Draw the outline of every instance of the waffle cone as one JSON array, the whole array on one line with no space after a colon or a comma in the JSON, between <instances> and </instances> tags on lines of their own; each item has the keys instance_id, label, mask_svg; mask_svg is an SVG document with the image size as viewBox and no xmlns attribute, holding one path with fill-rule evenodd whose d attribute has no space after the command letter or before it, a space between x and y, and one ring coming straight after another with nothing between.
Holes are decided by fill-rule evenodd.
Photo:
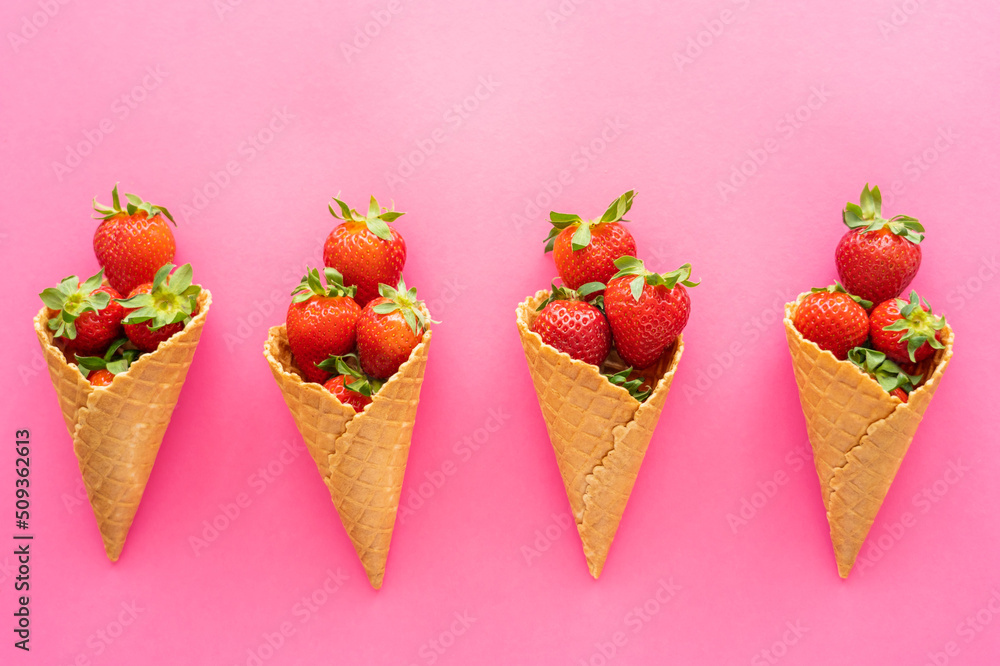
<instances>
[{"instance_id":1,"label":"waffle cone","mask_svg":"<svg viewBox=\"0 0 1000 666\"><path fill-rule=\"evenodd\" d=\"M647 400L641 404L624 389L609 382L596 366L576 360L544 343L531 328L538 313L536 309L550 294L543 289L517 307L517 326L534 387L582 543L589 570L594 579L599 577L667 396L675 372L683 352L683 342L681 338L652 366L641 373L654 388ZM603 369L615 372L625 367L615 353Z\"/></svg>"},{"instance_id":2,"label":"waffle cone","mask_svg":"<svg viewBox=\"0 0 1000 666\"><path fill-rule=\"evenodd\" d=\"M889 394L869 375L848 361L840 361L834 355L802 337L792 323L799 304L808 293L803 293L796 301L786 304L784 323L802 408L829 524L839 575L847 578L926 410L952 357L953 331L947 325L942 332L943 348L921 364L918 372L926 379L904 402Z\"/></svg>"},{"instance_id":3,"label":"waffle cone","mask_svg":"<svg viewBox=\"0 0 1000 666\"><path fill-rule=\"evenodd\" d=\"M360 413L343 404L320 384L305 381L293 361L285 327L281 325L270 329L264 348L264 355L318 470L330 492L332 501L351 540L373 588L379 589L382 585L391 538L399 502L431 336L429 330L407 360L373 397L373 401Z\"/></svg>"},{"instance_id":4,"label":"waffle cone","mask_svg":"<svg viewBox=\"0 0 1000 666\"><path fill-rule=\"evenodd\" d=\"M47 325L49 319L47 308L42 308L34 319L34 325L73 445L88 497L109 559L114 562L119 558L200 338L211 302L211 293L203 288L198 299L199 313L179 332L163 343L152 353L144 354L124 373L117 375L108 387L93 387L74 364L68 363Z\"/></svg>"}]
</instances>

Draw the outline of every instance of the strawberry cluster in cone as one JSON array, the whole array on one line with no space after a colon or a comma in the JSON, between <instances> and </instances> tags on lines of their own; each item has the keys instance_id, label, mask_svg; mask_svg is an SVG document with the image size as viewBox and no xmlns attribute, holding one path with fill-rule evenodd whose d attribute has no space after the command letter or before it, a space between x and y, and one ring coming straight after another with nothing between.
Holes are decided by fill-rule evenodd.
<instances>
[{"instance_id":1,"label":"strawberry cluster in cone","mask_svg":"<svg viewBox=\"0 0 1000 666\"><path fill-rule=\"evenodd\" d=\"M40 294L44 305L34 319L34 327L55 389L107 556L115 562L120 556L199 341L211 303L211 293L192 282L192 266L173 267L174 237L165 220L173 220L166 208L152 205L129 193L123 208L115 185L112 208L93 204L101 220L94 237L94 249L102 270L82 282L72 275Z\"/></svg>"},{"instance_id":2,"label":"strawberry cluster in cone","mask_svg":"<svg viewBox=\"0 0 1000 666\"><path fill-rule=\"evenodd\" d=\"M293 292L285 324L271 328L263 349L265 357L370 582L376 590L382 586L400 497L431 337L429 313L413 288L407 288L401 276L406 254L404 239L388 225L403 213L383 209L372 196L367 213L360 213L336 198L337 210L331 205L330 212L342 222L330 233L324 248L325 271L310 270Z\"/></svg>"},{"instance_id":3,"label":"strawberry cluster in cone","mask_svg":"<svg viewBox=\"0 0 1000 666\"><path fill-rule=\"evenodd\" d=\"M924 230L917 220L906 216L882 219L880 191L865 185L860 204L848 203L842 218L849 228L837 247L836 264L842 283L804 293L785 307L784 326L828 522L839 575L847 579L952 356L954 332L913 290L908 299L900 298L919 269Z\"/></svg>"},{"instance_id":4,"label":"strawberry cluster in cone","mask_svg":"<svg viewBox=\"0 0 1000 666\"><path fill-rule=\"evenodd\" d=\"M636 242L622 223L633 202L635 192L631 190L612 202L602 216L594 220L553 212L549 215L553 226L545 250L552 250L562 285L538 292L517 306L516 321L527 364L582 544L588 568L594 579L600 576L683 353L684 343L681 334L690 314L690 301L685 287L693 287L690 264L668 274L651 273L636 256Z\"/></svg>"}]
</instances>

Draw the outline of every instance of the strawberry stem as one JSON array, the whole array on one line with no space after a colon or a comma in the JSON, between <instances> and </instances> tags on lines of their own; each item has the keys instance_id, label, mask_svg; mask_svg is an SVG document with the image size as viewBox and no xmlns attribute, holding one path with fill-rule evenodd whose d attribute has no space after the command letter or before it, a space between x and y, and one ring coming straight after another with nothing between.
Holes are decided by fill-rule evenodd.
<instances>
[{"instance_id":1,"label":"strawberry stem","mask_svg":"<svg viewBox=\"0 0 1000 666\"><path fill-rule=\"evenodd\" d=\"M98 214L97 219L107 220L120 215L134 215L141 211L145 213L148 219L161 214L176 226L176 222L166 207L155 205L134 194L125 193L127 203L125 209L122 208L118 191L118 183L116 183L112 191L113 204L110 208L98 203L95 196L93 200L93 208Z\"/></svg>"},{"instance_id":2,"label":"strawberry stem","mask_svg":"<svg viewBox=\"0 0 1000 666\"><path fill-rule=\"evenodd\" d=\"M565 229L575 225L579 225L571 238L571 245L573 252L586 248L590 243L592 238L591 227L605 223L620 222L627 222L622 218L631 208L635 195L635 190L630 190L613 201L604 212L601 217L591 220L586 220L576 214L559 213L555 211L550 211L550 222L552 226L545 240L545 252L552 251L556 237Z\"/></svg>"},{"instance_id":3,"label":"strawberry stem","mask_svg":"<svg viewBox=\"0 0 1000 666\"><path fill-rule=\"evenodd\" d=\"M339 216L332 204L328 205L329 211L335 218L346 222L351 221L365 224L370 231L382 240L391 241L392 237L388 223L394 221L406 213L393 210L394 204L387 208L381 207L374 196L371 196L367 213L363 215L356 210L349 207L346 203L335 196L333 199L337 204L340 210Z\"/></svg>"},{"instance_id":4,"label":"strawberry stem","mask_svg":"<svg viewBox=\"0 0 1000 666\"><path fill-rule=\"evenodd\" d=\"M888 220L883 218L881 213L882 199L878 185L870 189L867 182L860 197L860 205L851 202L847 203L843 212L843 221L851 230L864 228L864 232L876 231L886 227L894 234L902 237L915 244L919 244L924 238L924 228L917 219L904 215L898 215Z\"/></svg>"}]
</instances>

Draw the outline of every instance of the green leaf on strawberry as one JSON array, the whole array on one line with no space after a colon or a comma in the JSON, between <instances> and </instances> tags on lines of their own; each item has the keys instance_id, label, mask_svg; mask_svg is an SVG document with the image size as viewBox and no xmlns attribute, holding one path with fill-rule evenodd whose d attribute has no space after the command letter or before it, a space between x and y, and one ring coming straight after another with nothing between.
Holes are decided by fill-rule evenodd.
<instances>
[{"instance_id":1,"label":"green leaf on strawberry","mask_svg":"<svg viewBox=\"0 0 1000 666\"><path fill-rule=\"evenodd\" d=\"M637 302L642 294L645 283L654 286L662 285L671 290L679 283L687 287L694 287L701 283L689 280L691 273L691 264L684 264L679 268L668 273L658 274L647 270L643 262L635 257L625 256L615 260L614 264L619 270L611 279L632 275L637 276L630 283L630 289L633 297Z\"/></svg>"},{"instance_id":2,"label":"green leaf on strawberry","mask_svg":"<svg viewBox=\"0 0 1000 666\"><path fill-rule=\"evenodd\" d=\"M898 215L888 220L883 218L881 213L882 199L878 186L870 189L867 182L861 194L860 204L847 203L843 212L843 219L846 226L853 230L862 228L866 231L874 231L887 228L894 234L905 238L915 244L919 244L924 238L924 228L917 219L904 215Z\"/></svg>"},{"instance_id":3,"label":"green leaf on strawberry","mask_svg":"<svg viewBox=\"0 0 1000 666\"><path fill-rule=\"evenodd\" d=\"M601 217L593 220L586 220L575 214L558 213L554 211L550 212L550 221L552 226L546 239L545 252L553 251L555 240L561 231L573 225L579 225L571 238L571 246L574 251L580 250L590 245L592 236L591 227L599 224L624 221L623 217L631 208L635 194L635 190L630 190L619 197L610 204Z\"/></svg>"},{"instance_id":4,"label":"green leaf on strawberry","mask_svg":"<svg viewBox=\"0 0 1000 666\"><path fill-rule=\"evenodd\" d=\"M645 382L640 378L629 380L628 378L633 370L632 366L613 374L605 375L610 383L614 385L620 386L628 391L630 395L638 401L643 402L650 396L652 392L651 388L642 388Z\"/></svg>"},{"instance_id":5,"label":"green leaf on strawberry","mask_svg":"<svg viewBox=\"0 0 1000 666\"><path fill-rule=\"evenodd\" d=\"M140 350L123 348L129 341L127 337L122 337L112 343L103 357L87 356L76 356L76 364L85 378L95 371L105 369L115 375L125 372L130 366L141 354Z\"/></svg>"},{"instance_id":6,"label":"green leaf on strawberry","mask_svg":"<svg viewBox=\"0 0 1000 666\"><path fill-rule=\"evenodd\" d=\"M388 224L406 213L393 210L393 206L386 208L381 207L374 196L371 196L367 213L363 215L356 210L351 208L344 202L336 197L333 198L340 210L339 216L332 204L328 205L331 214L337 219L345 221L352 221L365 224L370 231L382 240L391 241L392 237Z\"/></svg>"},{"instance_id":7,"label":"green leaf on strawberry","mask_svg":"<svg viewBox=\"0 0 1000 666\"><path fill-rule=\"evenodd\" d=\"M357 354L351 353L339 356L333 355L317 364L319 368L336 375L344 375L353 379L349 384L346 380L343 386L347 389L368 397L374 396L383 386L383 382L364 374L360 367L360 362Z\"/></svg>"},{"instance_id":8,"label":"green leaf on strawberry","mask_svg":"<svg viewBox=\"0 0 1000 666\"><path fill-rule=\"evenodd\" d=\"M77 335L75 321L84 313L89 311L97 313L107 307L110 302L110 294L104 291L97 291L103 280L103 268L98 273L90 277L81 284L75 275L64 278L57 287L44 289L39 295L44 304L49 308L58 312L48 320L48 328L54 332L54 336L74 340Z\"/></svg>"},{"instance_id":9,"label":"green leaf on strawberry","mask_svg":"<svg viewBox=\"0 0 1000 666\"><path fill-rule=\"evenodd\" d=\"M176 226L176 222L166 207L153 204L144 200L140 197L130 193L126 193L126 207L122 208L118 191L118 183L116 183L112 192L112 206L108 207L97 202L95 197L93 201L93 208L98 214L97 219L107 220L119 215L134 215L140 211L145 212L148 218L160 214Z\"/></svg>"},{"instance_id":10,"label":"green leaf on strawberry","mask_svg":"<svg viewBox=\"0 0 1000 666\"><path fill-rule=\"evenodd\" d=\"M916 291L912 290L908 301L896 298L902 318L883 328L884 331L903 331L904 333L898 340L907 342L907 351L911 360L915 360L914 353L926 343L933 349L943 349L944 345L937 339L937 333L946 326L945 316L934 315L929 303L925 309Z\"/></svg>"},{"instance_id":11,"label":"green leaf on strawberry","mask_svg":"<svg viewBox=\"0 0 1000 666\"><path fill-rule=\"evenodd\" d=\"M424 302L417 297L417 291L415 287L407 289L404 281L401 277L398 286L394 288L383 283L379 284L379 294L389 301L373 306L373 311L378 314L388 314L398 310L415 335L426 330L429 323L441 323L429 318L426 314Z\"/></svg>"},{"instance_id":12,"label":"green leaf on strawberry","mask_svg":"<svg viewBox=\"0 0 1000 666\"><path fill-rule=\"evenodd\" d=\"M171 274L175 266L169 262L159 269L154 277L150 293L139 293L127 298L116 300L124 307L132 310L121 322L126 325L149 322L149 329L154 331L171 324L188 323L197 307L197 299L201 291L201 286L192 284L193 270L190 263L179 267Z\"/></svg>"},{"instance_id":13,"label":"green leaf on strawberry","mask_svg":"<svg viewBox=\"0 0 1000 666\"><path fill-rule=\"evenodd\" d=\"M873 303L849 292L846 289L839 281L835 281L835 283L826 287L818 288L811 288L812 293L826 292L833 293L842 293L846 294L863 308L867 310L873 307Z\"/></svg>"},{"instance_id":14,"label":"green leaf on strawberry","mask_svg":"<svg viewBox=\"0 0 1000 666\"><path fill-rule=\"evenodd\" d=\"M326 283L326 287L323 286L323 282L318 269L310 268L300 282L292 292L292 303L298 303L303 302L314 296L329 297L347 296L352 298L356 294L357 286L344 286L342 273L333 268L327 267L323 270Z\"/></svg>"},{"instance_id":15,"label":"green leaf on strawberry","mask_svg":"<svg viewBox=\"0 0 1000 666\"><path fill-rule=\"evenodd\" d=\"M873 377L887 393L891 392L895 389L900 389L909 395L922 379L922 375L911 375L907 373L896 363L880 351L863 347L855 347L848 352L848 360L859 368Z\"/></svg>"},{"instance_id":16,"label":"green leaf on strawberry","mask_svg":"<svg viewBox=\"0 0 1000 666\"><path fill-rule=\"evenodd\" d=\"M562 285L557 285L553 282L551 285L550 295L540 303L536 310L540 312L552 301L563 300L576 300L585 301L587 296L596 292L602 291L607 287L603 283L597 282L586 283L576 290L570 289ZM603 297L599 296L591 303L596 305L603 302Z\"/></svg>"}]
</instances>

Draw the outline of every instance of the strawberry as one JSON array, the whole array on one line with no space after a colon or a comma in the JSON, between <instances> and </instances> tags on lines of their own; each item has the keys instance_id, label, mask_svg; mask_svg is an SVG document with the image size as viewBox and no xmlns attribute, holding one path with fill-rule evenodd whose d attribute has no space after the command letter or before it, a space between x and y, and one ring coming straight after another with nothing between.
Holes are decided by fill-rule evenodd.
<instances>
[{"instance_id":1,"label":"strawberry","mask_svg":"<svg viewBox=\"0 0 1000 666\"><path fill-rule=\"evenodd\" d=\"M366 376L357 367L359 363L358 358L354 353L341 356L332 356L317 365L318 367L336 374L324 383L324 387L332 393L342 404L349 405L357 412L363 411L366 405L372 403L372 397L381 387L381 382Z\"/></svg>"},{"instance_id":2,"label":"strawberry","mask_svg":"<svg viewBox=\"0 0 1000 666\"><path fill-rule=\"evenodd\" d=\"M848 360L873 377L885 391L898 398L903 402L907 402L909 393L918 385L923 376L910 374L880 351L863 347L857 347L850 350L848 354Z\"/></svg>"},{"instance_id":3,"label":"strawberry","mask_svg":"<svg viewBox=\"0 0 1000 666\"><path fill-rule=\"evenodd\" d=\"M577 289L586 283L597 282L606 284L616 272L614 261L623 256L635 256L636 246L633 236L621 224L623 216L630 210L635 192L630 190L611 203L601 217L593 220L585 220L576 214L550 213L552 227L546 240L545 252L552 251L557 271L564 284L571 289Z\"/></svg>"},{"instance_id":4,"label":"strawberry","mask_svg":"<svg viewBox=\"0 0 1000 666\"><path fill-rule=\"evenodd\" d=\"M409 357L413 349L420 343L431 320L426 316L423 301L418 300L415 288L408 289L401 278L396 289L384 284L379 285L380 297L371 300L362 311L357 323L357 341L361 367L364 373L376 379L385 380L392 376Z\"/></svg>"},{"instance_id":5,"label":"strawberry","mask_svg":"<svg viewBox=\"0 0 1000 666\"><path fill-rule=\"evenodd\" d=\"M942 349L944 345L940 342L941 332L946 323L944 317L933 315L929 304L925 309L915 291L911 291L909 302L902 299L893 298L879 304L871 313L871 342L873 347L898 363L919 363L932 355L935 349Z\"/></svg>"},{"instance_id":6,"label":"strawberry","mask_svg":"<svg viewBox=\"0 0 1000 666\"><path fill-rule=\"evenodd\" d=\"M604 362L610 350L611 342L611 331L604 313L594 305L582 300L589 294L604 288L602 283L587 283L578 292L553 285L551 295L538 306L540 313L532 325L532 330L539 335L544 343L549 345L577 360L599 366Z\"/></svg>"},{"instance_id":7,"label":"strawberry","mask_svg":"<svg viewBox=\"0 0 1000 666\"><path fill-rule=\"evenodd\" d=\"M310 269L292 293L293 298L286 316L286 326L289 345L297 365L308 382L324 383L331 373L317 365L332 355L343 355L353 350L355 344L358 318L362 310L353 298L355 287L344 285L342 275L332 267L324 270L326 285L324 289L318 269Z\"/></svg>"},{"instance_id":8,"label":"strawberry","mask_svg":"<svg viewBox=\"0 0 1000 666\"><path fill-rule=\"evenodd\" d=\"M829 351L840 360L847 360L850 349L860 346L867 340L869 331L869 320L865 310L871 307L871 303L847 293L840 282L825 288L813 288L811 294L805 297L799 305L793 320L794 326L804 338L813 342L823 349Z\"/></svg>"},{"instance_id":9,"label":"strawberry","mask_svg":"<svg viewBox=\"0 0 1000 666\"><path fill-rule=\"evenodd\" d=\"M896 388L888 393L896 397L904 403L908 402L908 394L901 388Z\"/></svg>"},{"instance_id":10,"label":"strawberry","mask_svg":"<svg viewBox=\"0 0 1000 666\"><path fill-rule=\"evenodd\" d=\"M646 270L642 261L632 256L617 258L614 263L619 270L608 284L604 296L604 306L614 338L615 347L624 361L635 368L640 370L652 365L675 340L686 325L690 312L690 299L685 287L695 287L698 283L690 282L691 266L687 263L671 273L657 274Z\"/></svg>"},{"instance_id":11,"label":"strawberry","mask_svg":"<svg viewBox=\"0 0 1000 666\"><path fill-rule=\"evenodd\" d=\"M367 215L362 215L339 199L334 198L341 212L340 216L331 204L328 209L335 218L344 220L329 234L324 247L324 264L339 271L343 276L343 284L357 287L356 300L362 307L379 295L379 283L394 285L400 280L406 257L406 246L402 237L386 224L400 218L404 213L381 207L372 195Z\"/></svg>"},{"instance_id":12,"label":"strawberry","mask_svg":"<svg viewBox=\"0 0 1000 666\"><path fill-rule=\"evenodd\" d=\"M151 282L161 266L173 261L175 253L175 240L166 220L177 225L166 207L154 205L133 194L126 194L127 206L121 209L117 183L112 192L113 206L109 208L97 202L95 197L93 207L102 221L98 226L93 239L94 250L99 263L105 270L109 284L120 293L127 294L133 291L138 285Z\"/></svg>"},{"instance_id":13,"label":"strawberry","mask_svg":"<svg viewBox=\"0 0 1000 666\"><path fill-rule=\"evenodd\" d=\"M921 262L920 242L924 239L924 228L916 219L901 214L887 220L881 217L881 195L878 186L870 190L867 183L861 195L860 204L848 203L843 213L844 222L850 229L841 239L836 249L835 257L839 277L848 292L877 304L901 294L916 275Z\"/></svg>"},{"instance_id":14,"label":"strawberry","mask_svg":"<svg viewBox=\"0 0 1000 666\"><path fill-rule=\"evenodd\" d=\"M76 276L70 276L61 281L58 287L45 289L39 296L51 311L48 326L55 336L64 342L68 358L74 353L85 355L102 353L113 340L122 334L122 320L126 312L115 299L122 297L114 288L102 285L103 274L103 269L81 284Z\"/></svg>"},{"instance_id":15,"label":"strawberry","mask_svg":"<svg viewBox=\"0 0 1000 666\"><path fill-rule=\"evenodd\" d=\"M88 380L92 386L102 387L109 386L112 382L115 375L106 369L99 369L89 374Z\"/></svg>"},{"instance_id":16,"label":"strawberry","mask_svg":"<svg viewBox=\"0 0 1000 666\"><path fill-rule=\"evenodd\" d=\"M614 385L620 386L628 391L630 395L639 402L644 402L652 392L652 388L644 377L635 374L632 367L628 367L616 373L605 375L609 382Z\"/></svg>"},{"instance_id":17,"label":"strawberry","mask_svg":"<svg viewBox=\"0 0 1000 666\"><path fill-rule=\"evenodd\" d=\"M111 344L103 356L77 356L76 363L81 373L95 386L106 386L110 384L113 377L126 371L135 360L140 356L141 352L135 349L126 349L125 345L130 341L125 337L121 337Z\"/></svg>"},{"instance_id":18,"label":"strawberry","mask_svg":"<svg viewBox=\"0 0 1000 666\"><path fill-rule=\"evenodd\" d=\"M192 284L193 271L190 264L181 265L172 273L175 265L167 263L157 271L152 282L138 285L129 294L129 298L118 301L127 310L123 322L126 335L135 347L144 352L154 352L159 344L181 330L198 311L197 299L202 287Z\"/></svg>"}]
</instances>

